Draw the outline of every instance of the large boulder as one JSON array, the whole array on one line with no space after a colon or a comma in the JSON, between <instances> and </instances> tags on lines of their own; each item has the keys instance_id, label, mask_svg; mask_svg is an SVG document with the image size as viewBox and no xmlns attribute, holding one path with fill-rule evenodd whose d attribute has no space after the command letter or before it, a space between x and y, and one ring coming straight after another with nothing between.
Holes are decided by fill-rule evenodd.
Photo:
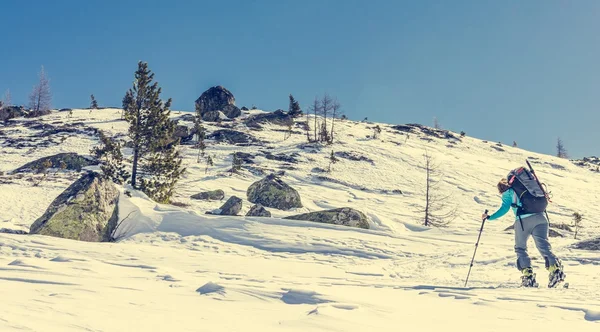
<instances>
[{"instance_id":1,"label":"large boulder","mask_svg":"<svg viewBox=\"0 0 600 332\"><path fill-rule=\"evenodd\" d=\"M222 215L226 215L233 216L238 215L242 207L242 200L239 198L235 196L231 196L220 209L221 210L219 214Z\"/></svg>"},{"instance_id":2,"label":"large boulder","mask_svg":"<svg viewBox=\"0 0 600 332\"><path fill-rule=\"evenodd\" d=\"M250 210L247 212L246 216L265 217L271 217L271 213L267 210L260 204L255 204L257 205L252 206Z\"/></svg>"},{"instance_id":3,"label":"large boulder","mask_svg":"<svg viewBox=\"0 0 600 332\"><path fill-rule=\"evenodd\" d=\"M104 179L97 173L89 172L84 175L65 190L53 201L44 214L31 225L29 234L38 234L82 241L97 242L110 241L112 232L116 227L118 220L118 206L119 192L112 182Z\"/></svg>"},{"instance_id":4,"label":"large boulder","mask_svg":"<svg viewBox=\"0 0 600 332\"><path fill-rule=\"evenodd\" d=\"M220 189L219 189L211 191L203 192L191 196L190 198L198 200L223 200L224 198L224 191Z\"/></svg>"},{"instance_id":5,"label":"large boulder","mask_svg":"<svg viewBox=\"0 0 600 332\"><path fill-rule=\"evenodd\" d=\"M300 220L311 221L321 223L333 224L366 229L370 228L367 217L361 211L346 207L344 208L334 209L330 210L313 212L304 214L286 217L283 219Z\"/></svg>"},{"instance_id":6,"label":"large boulder","mask_svg":"<svg viewBox=\"0 0 600 332\"><path fill-rule=\"evenodd\" d=\"M294 208L301 208L302 206L300 195L297 191L285 183L275 175L269 175L263 179L252 184L247 191L247 197L249 201L255 204L261 204L264 206L284 210L288 210Z\"/></svg>"},{"instance_id":7,"label":"large boulder","mask_svg":"<svg viewBox=\"0 0 600 332\"><path fill-rule=\"evenodd\" d=\"M240 116L241 112L239 108L235 106L235 99L232 93L228 90L221 86L215 86L204 92L196 101L196 106L204 120L204 114L209 112L220 111L224 113L229 118L234 118Z\"/></svg>"},{"instance_id":8,"label":"large boulder","mask_svg":"<svg viewBox=\"0 0 600 332\"><path fill-rule=\"evenodd\" d=\"M290 126L294 124L294 121L292 116L288 114L281 110L276 111L271 113L266 113L253 115L248 118L245 122L248 127L257 128L261 128L261 124L265 124L268 123L276 125L285 126Z\"/></svg>"},{"instance_id":9,"label":"large boulder","mask_svg":"<svg viewBox=\"0 0 600 332\"><path fill-rule=\"evenodd\" d=\"M19 173L35 171L41 169L46 161L49 161L51 165L50 168L61 168L61 165L65 166L65 169L69 170L80 171L84 167L98 164L98 162L90 158L87 158L76 153L60 153L55 155L42 158L39 159L26 164L16 169L13 173Z\"/></svg>"}]
</instances>

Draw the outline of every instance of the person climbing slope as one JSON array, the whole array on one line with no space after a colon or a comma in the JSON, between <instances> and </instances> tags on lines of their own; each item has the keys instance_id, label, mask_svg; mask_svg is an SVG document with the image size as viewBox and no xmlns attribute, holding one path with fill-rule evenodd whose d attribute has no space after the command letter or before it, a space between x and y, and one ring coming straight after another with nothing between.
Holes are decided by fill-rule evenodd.
<instances>
[{"instance_id":1,"label":"person climbing slope","mask_svg":"<svg viewBox=\"0 0 600 332\"><path fill-rule=\"evenodd\" d=\"M566 278L561 262L553 252L548 238L549 230L549 222L545 210L548 203L548 197L535 175L523 167L510 171L507 178L502 178L497 185L498 190L502 196L502 204L496 212L490 215L483 214L481 219L490 221L502 218L511 208L515 216L514 228L515 232L515 251L517 255L517 267L522 273L521 281L523 287L538 287L527 250L527 241L531 235L538 250L545 260L545 266L549 273L549 282L548 287L554 287Z\"/></svg>"}]
</instances>

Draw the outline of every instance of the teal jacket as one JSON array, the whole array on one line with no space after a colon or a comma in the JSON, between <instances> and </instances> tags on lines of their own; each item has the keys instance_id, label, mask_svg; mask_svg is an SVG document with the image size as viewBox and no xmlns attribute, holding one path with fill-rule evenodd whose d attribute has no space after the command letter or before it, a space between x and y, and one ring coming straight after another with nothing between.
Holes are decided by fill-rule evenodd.
<instances>
[{"instance_id":1,"label":"teal jacket","mask_svg":"<svg viewBox=\"0 0 600 332\"><path fill-rule=\"evenodd\" d=\"M511 209L513 210L513 214L515 215L515 219L517 219L517 208L513 206L513 200L516 199L517 206L521 206L521 202L517 195L514 194L514 189L510 188L502 194L502 204L500 208L490 216L488 220L494 220L499 218L503 216ZM533 214L521 214L521 219L531 216Z\"/></svg>"}]
</instances>

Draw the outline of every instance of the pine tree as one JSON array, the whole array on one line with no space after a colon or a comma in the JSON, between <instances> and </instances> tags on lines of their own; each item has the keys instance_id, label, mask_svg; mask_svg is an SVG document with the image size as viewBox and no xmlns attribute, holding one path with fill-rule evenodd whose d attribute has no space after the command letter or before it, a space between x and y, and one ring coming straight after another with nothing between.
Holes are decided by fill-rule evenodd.
<instances>
[{"instance_id":1,"label":"pine tree","mask_svg":"<svg viewBox=\"0 0 600 332\"><path fill-rule=\"evenodd\" d=\"M161 89L156 82L152 83L154 75L149 69L147 63L139 61L133 88L128 91L124 100L125 119L130 125L128 132L133 144L133 159L131 183L134 188L138 188L138 167L140 180L139 188L155 201L162 203L168 203L174 192L175 185L185 170L181 167L182 161L176 148L179 144L179 140L173 140L174 122L169 118L170 112L171 98L165 104L160 98Z\"/></svg>"},{"instance_id":2,"label":"pine tree","mask_svg":"<svg viewBox=\"0 0 600 332\"><path fill-rule=\"evenodd\" d=\"M122 184L126 182L129 177L129 174L123 164L123 156L121 150L122 147L120 143L109 137L102 131L100 131L99 136L101 145L93 148L90 152L92 156L93 156L101 162L101 166L100 167L103 173L105 179L109 179L118 184Z\"/></svg>"},{"instance_id":3,"label":"pine tree","mask_svg":"<svg viewBox=\"0 0 600 332\"><path fill-rule=\"evenodd\" d=\"M90 109L98 109L98 104L93 94L91 96L91 100Z\"/></svg>"},{"instance_id":4,"label":"pine tree","mask_svg":"<svg viewBox=\"0 0 600 332\"><path fill-rule=\"evenodd\" d=\"M291 94L289 96L289 106L288 115L292 116L293 117L297 117L302 116L303 113L299 105L298 100L297 102Z\"/></svg>"}]
</instances>

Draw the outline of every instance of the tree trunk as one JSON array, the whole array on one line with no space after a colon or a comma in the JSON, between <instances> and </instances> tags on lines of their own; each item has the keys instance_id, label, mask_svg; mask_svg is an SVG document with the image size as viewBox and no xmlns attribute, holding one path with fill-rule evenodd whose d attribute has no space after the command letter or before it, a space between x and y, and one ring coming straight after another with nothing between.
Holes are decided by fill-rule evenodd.
<instances>
[{"instance_id":1,"label":"tree trunk","mask_svg":"<svg viewBox=\"0 0 600 332\"><path fill-rule=\"evenodd\" d=\"M137 170L139 154L139 149L136 147L134 150L133 162L132 171L132 181L131 183L133 188L136 188L136 182Z\"/></svg>"},{"instance_id":2,"label":"tree trunk","mask_svg":"<svg viewBox=\"0 0 600 332\"><path fill-rule=\"evenodd\" d=\"M315 107L315 112L314 110L315 115L315 119L314 132L315 141L317 141L317 111L318 111L317 107ZM315 105L316 106L316 102Z\"/></svg>"},{"instance_id":3,"label":"tree trunk","mask_svg":"<svg viewBox=\"0 0 600 332\"><path fill-rule=\"evenodd\" d=\"M426 197L425 216L425 226L428 226L429 222L429 200L430 180L430 164L428 159L426 162Z\"/></svg>"},{"instance_id":4,"label":"tree trunk","mask_svg":"<svg viewBox=\"0 0 600 332\"><path fill-rule=\"evenodd\" d=\"M334 128L336 112L334 108L332 119L332 123L331 136L330 138L332 144L333 143L334 137Z\"/></svg>"}]
</instances>

